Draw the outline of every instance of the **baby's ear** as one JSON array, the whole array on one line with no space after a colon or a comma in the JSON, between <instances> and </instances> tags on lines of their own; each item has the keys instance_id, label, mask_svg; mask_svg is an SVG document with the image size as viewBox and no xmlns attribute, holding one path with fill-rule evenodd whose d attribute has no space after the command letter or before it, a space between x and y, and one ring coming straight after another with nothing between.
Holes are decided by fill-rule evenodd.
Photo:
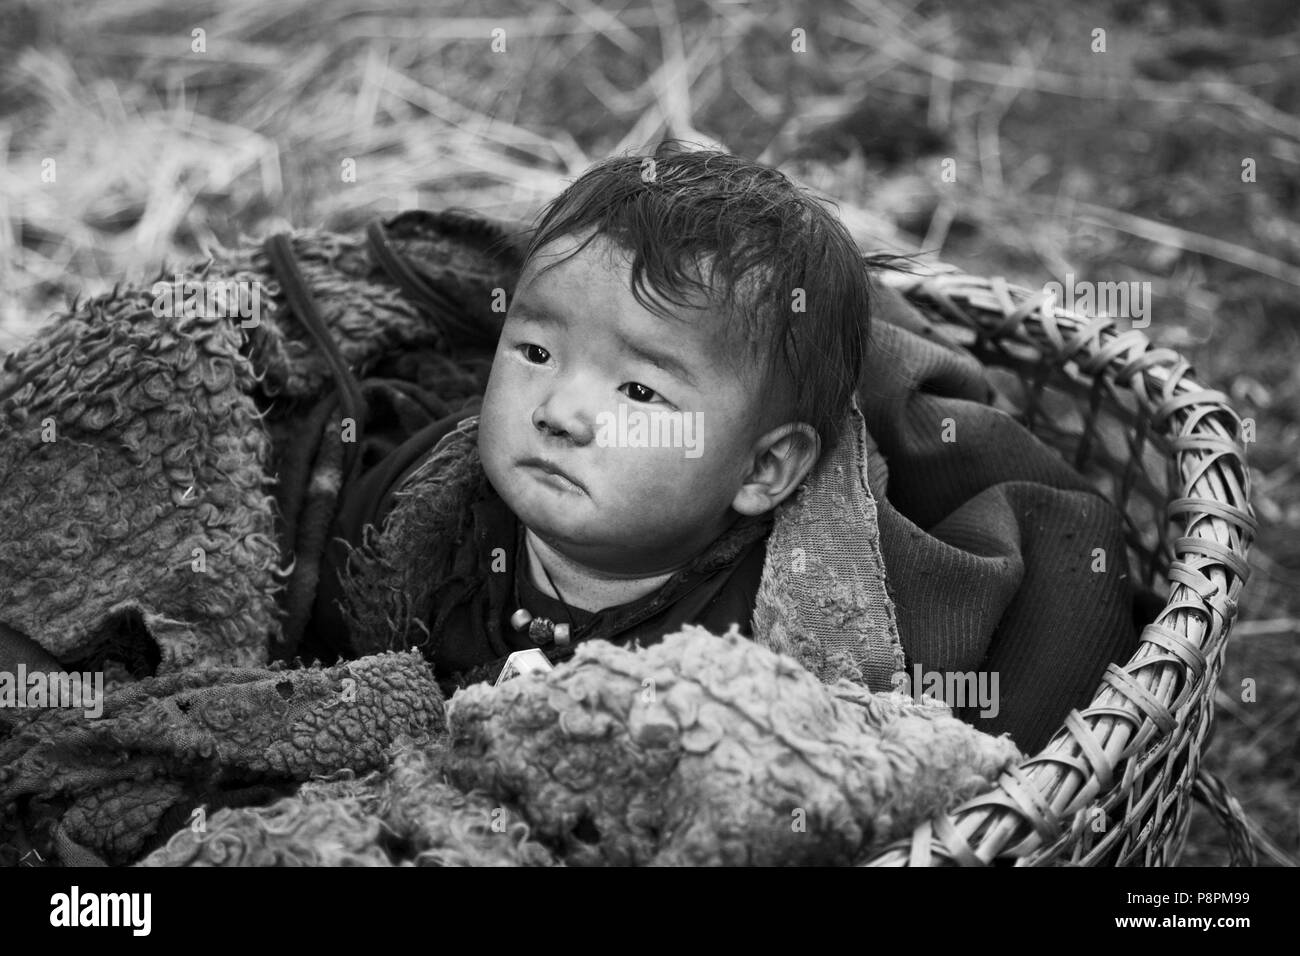
<instances>
[{"instance_id":1,"label":"baby's ear","mask_svg":"<svg viewBox=\"0 0 1300 956\"><path fill-rule=\"evenodd\" d=\"M751 469L733 500L732 507L739 513L752 516L759 515L773 509L795 491L815 465L820 455L821 442L816 430L808 423L790 422L770 430L758 439L752 449Z\"/></svg>"}]
</instances>

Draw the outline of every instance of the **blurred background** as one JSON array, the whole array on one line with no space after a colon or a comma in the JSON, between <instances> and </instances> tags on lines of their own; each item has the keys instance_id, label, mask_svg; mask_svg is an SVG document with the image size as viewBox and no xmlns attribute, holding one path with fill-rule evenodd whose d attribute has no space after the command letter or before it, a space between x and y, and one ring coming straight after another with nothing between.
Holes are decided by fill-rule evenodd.
<instances>
[{"instance_id":1,"label":"blurred background","mask_svg":"<svg viewBox=\"0 0 1300 956\"><path fill-rule=\"evenodd\" d=\"M1260 532L1218 695L1219 725L1205 763L1229 784L1255 825L1264 864L1295 865L1300 853L1300 326L1300 9L1293 0L1061 0L741 2L737 0L475 0L0 0L0 355L19 347L70 297L153 278L163 263L192 263L207 248L291 226L352 230L376 214L460 204L499 216L527 218L594 160L674 134L763 160L831 198L868 251L924 251L963 270L1039 289L1049 279L1151 282L1151 339L1188 357L1201 383L1225 391L1240 415L1257 419L1257 441L1248 448ZM1226 863L1226 838L1198 808L1183 865ZM1258 683L1257 701L1241 702L1244 677Z\"/></svg>"}]
</instances>

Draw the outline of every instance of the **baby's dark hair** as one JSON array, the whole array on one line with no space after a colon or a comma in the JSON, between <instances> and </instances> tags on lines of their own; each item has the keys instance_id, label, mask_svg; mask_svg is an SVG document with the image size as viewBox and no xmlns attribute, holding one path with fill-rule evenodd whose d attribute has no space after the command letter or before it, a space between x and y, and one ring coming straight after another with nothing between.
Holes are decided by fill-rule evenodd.
<instances>
[{"instance_id":1,"label":"baby's dark hair","mask_svg":"<svg viewBox=\"0 0 1300 956\"><path fill-rule=\"evenodd\" d=\"M739 317L756 356L766 356L766 375L781 372L788 376L797 416L817 429L824 453L834 446L840 422L859 383L868 336L872 293L867 263L837 215L777 170L723 152L690 150L670 139L649 156L628 155L606 159L588 170L541 211L526 253L527 260L550 241L594 230L574 253L602 234L631 256L633 297L645 308L666 315L665 303L686 307L692 294L703 294L731 320Z\"/></svg>"}]
</instances>

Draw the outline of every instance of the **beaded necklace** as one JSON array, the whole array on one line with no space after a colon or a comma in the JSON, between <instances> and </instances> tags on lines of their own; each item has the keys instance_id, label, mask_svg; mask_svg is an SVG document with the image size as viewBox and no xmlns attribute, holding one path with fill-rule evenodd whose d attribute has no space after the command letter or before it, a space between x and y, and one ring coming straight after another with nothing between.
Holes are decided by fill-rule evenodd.
<instances>
[{"instance_id":1,"label":"beaded necklace","mask_svg":"<svg viewBox=\"0 0 1300 956\"><path fill-rule=\"evenodd\" d=\"M526 534L523 541L531 562L535 561L564 609L567 620L561 624L544 617L536 617L522 605L511 615L510 624L518 633L527 630L529 638L536 644L541 645L553 643L558 647L566 647L571 643L574 627L572 610L546 567L528 545ZM516 602L520 602L518 580L516 576L514 594ZM519 573L528 573L522 567Z\"/></svg>"}]
</instances>

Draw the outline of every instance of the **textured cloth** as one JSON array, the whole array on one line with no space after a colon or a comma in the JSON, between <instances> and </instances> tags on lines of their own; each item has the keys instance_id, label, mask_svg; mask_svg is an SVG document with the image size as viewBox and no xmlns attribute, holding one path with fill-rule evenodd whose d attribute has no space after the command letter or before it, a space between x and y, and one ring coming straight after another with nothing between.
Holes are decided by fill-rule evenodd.
<instances>
[{"instance_id":1,"label":"textured cloth","mask_svg":"<svg viewBox=\"0 0 1300 956\"><path fill-rule=\"evenodd\" d=\"M356 477L343 474L343 434L329 361L286 307L280 284L260 245L217 250L203 265L160 276L165 286L200 281L234 283L262 292L257 322L180 307L160 308L157 286L122 285L58 314L32 343L6 356L0 372L0 620L71 667L123 666L134 676L192 666L260 664L272 657L290 659L314 598L319 564L341 489ZM344 363L358 374L370 407L355 470L369 469L422 426L464 408L484 391L498 315L484 289L512 291L522 251L498 223L461 214L411 212L387 222L385 247L413 260L422 279L390 276L367 238L309 231L295 235L291 245L304 281L322 307L324 324ZM464 320L478 323L487 342L455 342L408 287L435 284Z\"/></svg>"},{"instance_id":2,"label":"textured cloth","mask_svg":"<svg viewBox=\"0 0 1300 956\"><path fill-rule=\"evenodd\" d=\"M780 506L772 533L767 540L764 570L754 603L754 636L760 643L795 657L826 682L848 677L877 692L895 689L906 662L893 603L888 593L886 567L881 548L877 505L868 480L872 449L860 408L854 402L832 454L822 460L792 498Z\"/></svg>"},{"instance_id":3,"label":"textured cloth","mask_svg":"<svg viewBox=\"0 0 1300 956\"><path fill-rule=\"evenodd\" d=\"M1041 750L1072 708L1083 708L1092 701L1108 662L1125 662L1136 651L1142 620L1136 620L1122 515L1072 467L1007 414L988 405L994 393L982 364L969 353L945 341L939 331L893 290L881 289L865 375L858 397L878 453L869 456L869 477L878 504L882 549L909 671L980 671L999 676L999 713L983 718L973 706L958 713L990 734L1009 732L1026 753ZM1098 548L1105 557L1105 571L1093 571Z\"/></svg>"},{"instance_id":4,"label":"textured cloth","mask_svg":"<svg viewBox=\"0 0 1300 956\"><path fill-rule=\"evenodd\" d=\"M225 318L158 315L149 290L125 289L89 302L53 324L27 348L6 358L0 389L0 619L66 663L87 658L106 643L142 627L150 635L164 669L218 663L244 666L265 662L267 635L274 626L276 553L272 504L265 490L269 441L251 394L254 375L239 351L243 329Z\"/></svg>"},{"instance_id":5,"label":"textured cloth","mask_svg":"<svg viewBox=\"0 0 1300 956\"><path fill-rule=\"evenodd\" d=\"M389 653L330 668L289 669L197 667L166 677L144 679L106 696L102 717L88 718L80 711L15 711L19 721L0 740L0 809L0 846L13 853L26 846L48 860L53 847L64 863L99 858L110 864L129 862L140 855L149 839L232 803L267 801L316 776L346 769L360 772L384 767L387 748L401 738L425 745L445 728L443 701L424 661L416 654Z\"/></svg>"},{"instance_id":6,"label":"textured cloth","mask_svg":"<svg viewBox=\"0 0 1300 956\"><path fill-rule=\"evenodd\" d=\"M211 818L206 832L181 831L145 862L153 865L312 862L335 864L399 864L738 865L851 864L943 809L982 790L1020 756L1008 740L979 733L938 706L922 705L896 694L870 695L848 681L827 687L798 665L733 633L721 637L693 627L634 653L601 641L581 646L574 658L548 674L533 673L496 687L480 684L457 693L448 704L448 738L432 749L399 753L391 771L366 780L314 784L268 808L222 811Z\"/></svg>"}]
</instances>

